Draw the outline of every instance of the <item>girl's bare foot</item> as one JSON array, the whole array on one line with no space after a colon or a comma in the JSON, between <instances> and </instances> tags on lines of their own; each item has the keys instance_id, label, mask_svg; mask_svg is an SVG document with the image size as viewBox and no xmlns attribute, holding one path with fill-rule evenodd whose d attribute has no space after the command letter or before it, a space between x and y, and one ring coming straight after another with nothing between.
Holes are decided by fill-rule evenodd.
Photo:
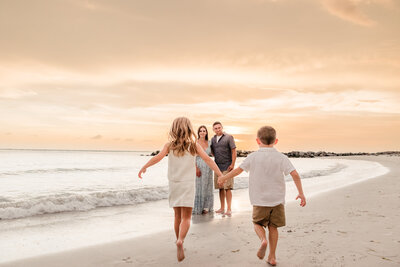
<instances>
[{"instance_id":1,"label":"girl's bare foot","mask_svg":"<svg viewBox=\"0 0 400 267\"><path fill-rule=\"evenodd\" d=\"M183 241L179 240L176 241L177 251L177 258L180 263L185 258L183 246Z\"/></svg>"},{"instance_id":2,"label":"girl's bare foot","mask_svg":"<svg viewBox=\"0 0 400 267\"><path fill-rule=\"evenodd\" d=\"M224 213L224 209L220 209L214 212L218 213L222 213L223 214Z\"/></svg>"},{"instance_id":3,"label":"girl's bare foot","mask_svg":"<svg viewBox=\"0 0 400 267\"><path fill-rule=\"evenodd\" d=\"M272 257L268 257L267 263L272 266L276 266L276 259Z\"/></svg>"},{"instance_id":4,"label":"girl's bare foot","mask_svg":"<svg viewBox=\"0 0 400 267\"><path fill-rule=\"evenodd\" d=\"M202 212L202 214L208 214L208 210L204 209Z\"/></svg>"},{"instance_id":5,"label":"girl's bare foot","mask_svg":"<svg viewBox=\"0 0 400 267\"><path fill-rule=\"evenodd\" d=\"M263 240L261 243L261 245L257 253L258 258L262 260L265 256L268 243L266 240Z\"/></svg>"}]
</instances>

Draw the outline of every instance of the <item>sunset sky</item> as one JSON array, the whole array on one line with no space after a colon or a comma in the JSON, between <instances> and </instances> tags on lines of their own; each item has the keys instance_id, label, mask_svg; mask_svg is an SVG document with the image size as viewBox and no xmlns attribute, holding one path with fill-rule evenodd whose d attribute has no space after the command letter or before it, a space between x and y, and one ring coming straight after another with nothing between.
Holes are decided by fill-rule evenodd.
<instances>
[{"instance_id":1,"label":"sunset sky","mask_svg":"<svg viewBox=\"0 0 400 267\"><path fill-rule=\"evenodd\" d=\"M246 0L156 1L152 0L138 1L117 0L109 1L57 0L39 1L0 0L0 148L151 150L162 147L173 118L180 116L190 117L196 129L201 124L207 125L210 132L212 123L217 120L222 122L226 131L234 136L239 149L256 149L255 134L259 126L272 125L277 129L279 141L277 148L282 151L300 150L346 152L400 150L400 0Z\"/></svg>"}]
</instances>

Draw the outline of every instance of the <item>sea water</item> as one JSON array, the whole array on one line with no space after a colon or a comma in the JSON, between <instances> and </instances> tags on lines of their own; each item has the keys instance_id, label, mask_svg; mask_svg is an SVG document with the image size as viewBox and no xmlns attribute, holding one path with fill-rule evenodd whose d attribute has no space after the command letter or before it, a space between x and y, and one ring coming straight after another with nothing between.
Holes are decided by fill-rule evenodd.
<instances>
[{"instance_id":1,"label":"sea water","mask_svg":"<svg viewBox=\"0 0 400 267\"><path fill-rule=\"evenodd\" d=\"M173 216L166 200L168 196L167 163L168 159L164 158L160 163L149 168L142 179L137 178L138 171L150 159L148 152L96 151L11 150L0 150L0 263L12 260L102 243L130 238L172 228ZM300 174L307 197L381 175L389 171L377 162L331 158L297 158L291 160ZM238 211L251 208L247 198L248 174L244 172L235 180L235 189L233 203L233 211ZM296 196L296 190L290 176L287 176L287 201L293 201ZM236 165L240 164L245 158L238 158ZM217 204L217 195L214 196Z\"/></svg>"}]
</instances>

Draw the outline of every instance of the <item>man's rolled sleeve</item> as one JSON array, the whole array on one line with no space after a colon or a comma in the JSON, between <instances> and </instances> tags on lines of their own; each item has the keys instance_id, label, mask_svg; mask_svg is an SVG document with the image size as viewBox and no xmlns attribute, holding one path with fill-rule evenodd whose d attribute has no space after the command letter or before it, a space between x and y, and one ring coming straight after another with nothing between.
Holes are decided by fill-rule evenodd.
<instances>
[{"instance_id":1,"label":"man's rolled sleeve","mask_svg":"<svg viewBox=\"0 0 400 267\"><path fill-rule=\"evenodd\" d=\"M230 136L229 141L229 145L231 150L236 148L236 146L233 136Z\"/></svg>"}]
</instances>

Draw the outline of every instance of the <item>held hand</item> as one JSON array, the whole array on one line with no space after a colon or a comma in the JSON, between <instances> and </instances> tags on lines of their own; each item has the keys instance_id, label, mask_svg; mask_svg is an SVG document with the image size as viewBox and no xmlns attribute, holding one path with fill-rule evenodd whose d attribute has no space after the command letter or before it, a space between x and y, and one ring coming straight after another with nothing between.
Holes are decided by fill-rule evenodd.
<instances>
[{"instance_id":1,"label":"held hand","mask_svg":"<svg viewBox=\"0 0 400 267\"><path fill-rule=\"evenodd\" d=\"M201 177L201 173L202 174L200 169L197 168L196 171L196 175L197 177Z\"/></svg>"},{"instance_id":2,"label":"held hand","mask_svg":"<svg viewBox=\"0 0 400 267\"><path fill-rule=\"evenodd\" d=\"M143 167L143 169L142 167L138 174L138 176L141 180L142 178L142 173L145 173L146 172L146 168Z\"/></svg>"},{"instance_id":3,"label":"held hand","mask_svg":"<svg viewBox=\"0 0 400 267\"><path fill-rule=\"evenodd\" d=\"M223 178L225 177L223 176L219 176L218 179L218 183L217 181L218 186L223 187L224 183L225 182Z\"/></svg>"},{"instance_id":4,"label":"held hand","mask_svg":"<svg viewBox=\"0 0 400 267\"><path fill-rule=\"evenodd\" d=\"M306 204L306 199L304 195L303 194L299 194L296 198L296 200L300 198L301 199L300 206L304 207Z\"/></svg>"}]
</instances>

